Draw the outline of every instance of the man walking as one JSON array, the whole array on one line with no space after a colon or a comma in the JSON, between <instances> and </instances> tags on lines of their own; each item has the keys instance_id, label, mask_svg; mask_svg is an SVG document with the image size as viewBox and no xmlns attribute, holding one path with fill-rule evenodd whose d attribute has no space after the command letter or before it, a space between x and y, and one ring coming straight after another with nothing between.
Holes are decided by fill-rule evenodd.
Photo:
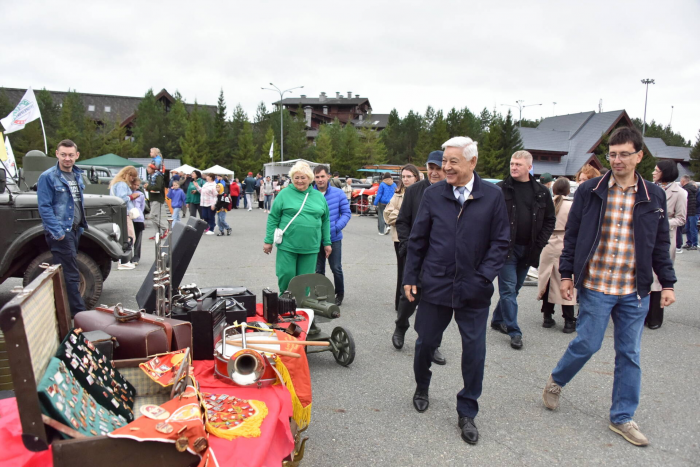
<instances>
[{"instance_id":1,"label":"man walking","mask_svg":"<svg viewBox=\"0 0 700 467\"><path fill-rule=\"evenodd\" d=\"M493 282L504 263L508 252L509 223L502 192L495 185L482 181L474 171L478 156L476 143L465 137L454 137L443 144L444 152L442 166L447 179L426 188L410 237L403 281L405 294L410 301L417 292L418 277L422 275L422 296L416 319L417 338L414 359L416 387L412 403L418 412L424 412L429 405L430 368L433 354L453 316L458 326L462 341L462 356L461 367L464 386L457 396L458 423L462 439L469 444L477 444L478 432L474 419L478 412L478 399L481 394L486 350L485 338L490 302L494 291Z\"/></svg>"},{"instance_id":2,"label":"man walking","mask_svg":"<svg viewBox=\"0 0 700 467\"><path fill-rule=\"evenodd\" d=\"M614 324L615 367L609 428L636 446L648 445L648 441L633 419L639 401L641 381L640 352L641 337L649 305L649 295L655 272L663 288L661 292L661 306L666 307L675 302L674 286L676 279L670 255L669 223L666 214L666 195L662 188L644 180L635 170L643 157L643 137L635 128L620 127L611 133L607 158L611 165L611 171L580 186L576 193L566 227L563 251L560 258L561 295L571 300L573 288L577 287L580 306L577 324L577 333L547 381L543 394L544 405L551 410L558 408L561 390L602 346L610 316Z\"/></svg>"},{"instance_id":3,"label":"man walking","mask_svg":"<svg viewBox=\"0 0 700 467\"><path fill-rule=\"evenodd\" d=\"M63 140L57 145L56 156L58 160L57 165L42 173L37 182L38 207L44 228L46 241L53 255L53 264L61 264L65 281L70 309L72 316L81 311L87 310L79 290L80 276L77 260L77 255L80 237L84 230L88 228L84 207L84 185L81 177L82 171L74 166L80 155L76 144L70 140Z\"/></svg>"},{"instance_id":4,"label":"man walking","mask_svg":"<svg viewBox=\"0 0 700 467\"><path fill-rule=\"evenodd\" d=\"M336 305L340 306L344 298L344 281L341 261L342 257L342 231L349 222L351 215L349 204L343 191L329 184L330 177L326 166L320 164L314 168L315 186L325 196L329 211L332 252L327 259L334 277L335 299ZM316 273L325 275L326 252L321 244L316 266Z\"/></svg>"},{"instance_id":5,"label":"man walking","mask_svg":"<svg viewBox=\"0 0 700 467\"><path fill-rule=\"evenodd\" d=\"M498 281L500 298L492 318L491 327L510 336L512 348L519 349L523 348L522 333L517 322L518 305L517 300L518 294L524 282L530 267L538 267L541 252L552 234L556 221L555 211L551 194L548 188L537 182L530 172L532 168L532 155L526 151L517 151L512 155L510 165L510 175L497 184L502 188L508 212L510 228L510 239L508 256L505 264L498 274Z\"/></svg>"},{"instance_id":6,"label":"man walking","mask_svg":"<svg viewBox=\"0 0 700 467\"><path fill-rule=\"evenodd\" d=\"M691 180L690 175L683 175L680 182L682 187L688 192L687 209L686 221L687 237L686 235L687 243L681 248L691 250L697 250L698 244L698 226L697 228L698 218L697 203L698 191L697 187Z\"/></svg>"},{"instance_id":7,"label":"man walking","mask_svg":"<svg viewBox=\"0 0 700 467\"><path fill-rule=\"evenodd\" d=\"M247 206L247 211L252 211L253 204L255 196L256 180L253 176L253 172L249 172L247 177L244 179L243 186L245 193L245 199Z\"/></svg>"},{"instance_id":8,"label":"man walking","mask_svg":"<svg viewBox=\"0 0 700 467\"><path fill-rule=\"evenodd\" d=\"M344 183L340 180L339 176L339 172L334 172L332 177L329 182L331 185L337 188L341 189L344 187Z\"/></svg>"},{"instance_id":9,"label":"man walking","mask_svg":"<svg viewBox=\"0 0 700 467\"><path fill-rule=\"evenodd\" d=\"M445 174L442 169L443 151L434 151L429 154L426 166L428 173L426 178L413 184L405 190L403 203L396 221L395 226L400 244L399 249L399 254L405 257L412 228L418 214L418 210L424 193L428 187L445 179ZM405 334L410 326L409 319L414 313L421 300L421 283L418 279L416 291L411 302L403 293L399 298L395 331L392 337L392 344L398 350L403 349ZM446 365L446 360L440 351L438 343L433 356L433 362L442 365Z\"/></svg>"},{"instance_id":10,"label":"man walking","mask_svg":"<svg viewBox=\"0 0 700 467\"><path fill-rule=\"evenodd\" d=\"M165 200L164 185L164 179L162 173L158 171L154 164L147 165L148 182L144 185L149 194L149 203L151 218L157 233L162 233L164 237L167 233L167 225L163 224L161 221L163 206ZM155 240L155 235L149 239Z\"/></svg>"}]
</instances>

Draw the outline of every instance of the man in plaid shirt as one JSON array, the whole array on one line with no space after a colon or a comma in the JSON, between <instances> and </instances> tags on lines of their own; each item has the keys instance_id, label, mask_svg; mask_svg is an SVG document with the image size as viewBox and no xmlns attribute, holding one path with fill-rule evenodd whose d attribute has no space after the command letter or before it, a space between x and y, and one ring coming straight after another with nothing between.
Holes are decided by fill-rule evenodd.
<instances>
[{"instance_id":1,"label":"man in plaid shirt","mask_svg":"<svg viewBox=\"0 0 700 467\"><path fill-rule=\"evenodd\" d=\"M561 295L570 300L574 286L578 288L580 305L576 338L571 341L566 351L549 378L543 392L544 405L551 410L558 408L561 390L601 347L609 320L613 320L616 358L609 428L637 447L650 444L633 419L639 401L641 382L640 351L641 336L649 305L649 295L655 272L662 286L661 300L663 308L675 302L674 287L676 280L670 256L669 226L666 214L666 197L663 189L644 179L634 170L643 157L643 141L641 133L633 128L621 127L610 135L608 159L612 170L605 175L585 182L577 190L566 227L565 244L560 260L560 270L562 278Z\"/></svg>"}]
</instances>

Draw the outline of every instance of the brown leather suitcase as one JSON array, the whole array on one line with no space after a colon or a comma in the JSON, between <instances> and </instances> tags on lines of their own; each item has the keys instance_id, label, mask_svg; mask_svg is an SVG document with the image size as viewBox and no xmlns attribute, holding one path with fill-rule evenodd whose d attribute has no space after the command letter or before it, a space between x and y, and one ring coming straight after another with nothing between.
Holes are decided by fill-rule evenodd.
<instances>
[{"instance_id":1,"label":"brown leather suitcase","mask_svg":"<svg viewBox=\"0 0 700 467\"><path fill-rule=\"evenodd\" d=\"M82 312L75 315L75 326L85 331L91 331L100 330L116 338L118 346L115 348L114 355L115 360L142 358L157 354L190 347L192 342L192 332L191 323L179 320L167 319L160 321L151 315L142 314L140 318L126 322L119 322L113 314L113 308L99 308Z\"/></svg>"}]
</instances>

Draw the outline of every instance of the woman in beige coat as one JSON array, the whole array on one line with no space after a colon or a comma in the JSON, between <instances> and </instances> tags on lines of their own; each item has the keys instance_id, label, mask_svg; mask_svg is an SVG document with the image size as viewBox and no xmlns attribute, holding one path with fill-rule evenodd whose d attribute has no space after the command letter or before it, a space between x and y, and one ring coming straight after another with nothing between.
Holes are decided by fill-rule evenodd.
<instances>
[{"instance_id":1,"label":"woman in beige coat","mask_svg":"<svg viewBox=\"0 0 700 467\"><path fill-rule=\"evenodd\" d=\"M543 327L550 328L554 326L555 322L553 318L555 304L560 304L565 322L563 330L564 333L571 333L575 331L576 319L574 315L574 305L576 301L575 290L572 300L565 300L560 293L561 278L559 270L559 261L564 245L564 239L565 229L572 201L568 196L570 192L570 184L568 178L560 177L555 182L552 188L554 199L556 222L554 230L547 244L542 251L538 271L538 282L539 288L538 299L543 301L541 310L544 315Z\"/></svg>"},{"instance_id":2,"label":"woman in beige coat","mask_svg":"<svg viewBox=\"0 0 700 467\"><path fill-rule=\"evenodd\" d=\"M401 181L393 197L386 207L383 214L385 223L389 226L394 226L400 210L406 188L418 181L420 174L416 166L409 164L402 168L401 173ZM398 235L395 228L391 229L397 261L397 283L395 295L395 310L398 311L399 297L403 290L401 285L405 260L399 253L399 244Z\"/></svg>"},{"instance_id":3,"label":"woman in beige coat","mask_svg":"<svg viewBox=\"0 0 700 467\"><path fill-rule=\"evenodd\" d=\"M687 204L688 192L675 182L679 175L676 163L671 160L661 159L657 164L652 175L653 181L665 190L667 201L667 216L669 224L670 251L671 259L675 263L676 247L676 230L686 224ZM655 273L651 289L649 309L645 322L652 329L658 329L662 326L664 309L661 305L661 292L662 288Z\"/></svg>"}]
</instances>

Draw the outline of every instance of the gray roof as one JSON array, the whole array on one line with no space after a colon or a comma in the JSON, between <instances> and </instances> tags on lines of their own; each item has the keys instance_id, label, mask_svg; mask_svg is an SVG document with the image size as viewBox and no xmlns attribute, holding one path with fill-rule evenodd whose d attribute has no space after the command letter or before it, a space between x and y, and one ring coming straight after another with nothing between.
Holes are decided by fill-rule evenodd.
<instances>
[{"instance_id":1,"label":"gray roof","mask_svg":"<svg viewBox=\"0 0 700 467\"><path fill-rule=\"evenodd\" d=\"M690 147L674 146L667 146L661 138L645 137L644 142L646 146L654 157L658 158L680 160L686 162L690 160L690 153L691 149Z\"/></svg>"},{"instance_id":2,"label":"gray roof","mask_svg":"<svg viewBox=\"0 0 700 467\"><path fill-rule=\"evenodd\" d=\"M689 163L686 162L680 163L681 162L677 163L677 166L679 173L678 181L684 175L689 175L692 180L693 174L694 173L690 170Z\"/></svg>"},{"instance_id":3,"label":"gray roof","mask_svg":"<svg viewBox=\"0 0 700 467\"><path fill-rule=\"evenodd\" d=\"M340 98L331 97L321 98L315 97L317 98L285 98L282 102L285 106L312 105L357 105L368 102L368 98L348 98L344 97ZM276 101L272 105L278 105L280 101Z\"/></svg>"},{"instance_id":4,"label":"gray roof","mask_svg":"<svg viewBox=\"0 0 700 467\"><path fill-rule=\"evenodd\" d=\"M364 116L362 120L356 119L352 120L351 123L354 126L370 126L374 127L378 129L385 129L388 123L388 119L390 114L369 114L371 115Z\"/></svg>"},{"instance_id":5,"label":"gray roof","mask_svg":"<svg viewBox=\"0 0 700 467\"><path fill-rule=\"evenodd\" d=\"M548 172L554 175L563 175L572 176L586 163L593 157L592 153L602 136L611 131L616 122L626 114L624 110L618 110L604 113L587 112L546 118L535 128L521 128L520 132L525 150L566 153L561 158L560 162L540 161L533 161L534 172L538 174Z\"/></svg>"}]
</instances>

